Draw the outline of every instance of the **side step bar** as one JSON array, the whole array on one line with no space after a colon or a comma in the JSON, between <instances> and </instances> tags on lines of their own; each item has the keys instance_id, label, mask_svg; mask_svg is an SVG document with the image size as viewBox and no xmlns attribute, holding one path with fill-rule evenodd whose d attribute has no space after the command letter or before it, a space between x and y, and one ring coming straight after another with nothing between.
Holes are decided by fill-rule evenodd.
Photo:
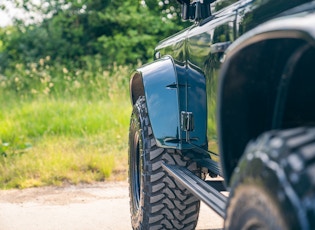
<instances>
[{"instance_id":1,"label":"side step bar","mask_svg":"<svg viewBox=\"0 0 315 230\"><path fill-rule=\"evenodd\" d=\"M204 158L200 160L195 161L200 165L200 166L208 168L210 171L217 175L218 175L222 176L223 174L221 169L218 163L209 158Z\"/></svg>"},{"instance_id":2,"label":"side step bar","mask_svg":"<svg viewBox=\"0 0 315 230\"><path fill-rule=\"evenodd\" d=\"M208 182L204 181L195 175L190 171L187 168L175 165L168 165L164 163L162 166L175 180L179 182L197 197L211 208L222 217L225 218L225 209L226 205L227 197L222 194ZM216 182L218 181L213 181Z\"/></svg>"}]
</instances>

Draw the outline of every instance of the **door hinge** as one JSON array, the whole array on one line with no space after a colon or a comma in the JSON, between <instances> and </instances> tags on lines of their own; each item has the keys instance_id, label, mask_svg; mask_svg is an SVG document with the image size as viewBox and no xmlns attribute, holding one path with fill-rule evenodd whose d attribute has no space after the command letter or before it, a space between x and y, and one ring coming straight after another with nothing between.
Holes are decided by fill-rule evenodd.
<instances>
[{"instance_id":1,"label":"door hinge","mask_svg":"<svg viewBox=\"0 0 315 230\"><path fill-rule=\"evenodd\" d=\"M191 112L181 111L181 129L184 131L193 131L194 129L194 120L193 113Z\"/></svg>"}]
</instances>

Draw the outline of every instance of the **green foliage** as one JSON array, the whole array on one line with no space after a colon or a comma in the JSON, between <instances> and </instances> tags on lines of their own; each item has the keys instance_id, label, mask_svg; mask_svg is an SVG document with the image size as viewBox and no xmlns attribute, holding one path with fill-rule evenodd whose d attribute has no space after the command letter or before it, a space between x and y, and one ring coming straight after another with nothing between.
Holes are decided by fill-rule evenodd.
<instances>
[{"instance_id":1,"label":"green foliage","mask_svg":"<svg viewBox=\"0 0 315 230\"><path fill-rule=\"evenodd\" d=\"M75 66L67 65L53 64L49 56L44 59L40 59L38 63L20 64L16 64L14 69L7 69L3 75L0 75L0 94L4 95L8 92L14 91L18 93L19 97L24 98L37 98L47 95L51 95L55 97L64 96L72 96L78 98L92 99L97 96L106 99L113 99L117 93L126 97L128 93L129 79L129 74L132 68L127 66L121 66L113 65L110 70L105 70L102 65L101 59L98 55L93 58L88 56L84 57L83 62L86 67L83 69L76 68Z\"/></svg>"},{"instance_id":2,"label":"green foliage","mask_svg":"<svg viewBox=\"0 0 315 230\"><path fill-rule=\"evenodd\" d=\"M87 56L92 58L96 55L101 58L102 64L105 67L111 66L115 63L119 65L143 63L151 59L153 55L153 50L158 41L182 29L184 24L180 22L179 11L179 7L175 0L171 5L168 0L162 1L153 1L149 0L145 1L123 0L110 1L96 0L86 0L78 1L74 0L60 1L47 1L42 8L28 0L24 0L21 6L17 0L16 5L30 11L35 11L43 15L52 15L49 17L45 17L41 23L26 25L17 20L15 26L3 29L0 32L0 65L3 71L8 68L14 68L16 62L26 64L36 62L46 57L50 57L51 61L66 65L75 66L81 68L85 68L85 64L84 60Z\"/></svg>"},{"instance_id":3,"label":"green foliage","mask_svg":"<svg viewBox=\"0 0 315 230\"><path fill-rule=\"evenodd\" d=\"M0 140L1 141L0 146L0 156L7 158L15 157L19 155L23 154L31 148L32 146L31 144L26 142L27 143L23 142L23 136L22 138L14 137L10 137L9 139L5 140Z\"/></svg>"},{"instance_id":4,"label":"green foliage","mask_svg":"<svg viewBox=\"0 0 315 230\"><path fill-rule=\"evenodd\" d=\"M23 63L16 67L17 73L15 77L20 79L12 82L10 78L2 79L0 90L0 188L21 188L48 185L59 185L63 183L77 183L109 180L114 170L126 172L127 137L131 108L128 96L129 68L117 66L110 72L102 70L97 60L86 59L87 70L69 70L61 66L49 66L44 59L36 65L32 63L33 71L27 72ZM54 76L53 86L49 88L53 79L49 76Z\"/></svg>"},{"instance_id":5,"label":"green foliage","mask_svg":"<svg viewBox=\"0 0 315 230\"><path fill-rule=\"evenodd\" d=\"M14 25L0 29L0 188L21 188L53 184L89 182L109 179L114 171L122 172L125 180L128 125L131 110L128 97L129 75L132 66L152 60L154 48L158 41L182 29L184 24L179 22L179 7L173 2L166 0L157 1L149 0L144 1L126 0L45 0L39 5L30 0L12 0L11 2L26 12L34 12L44 17L40 23L35 21L29 24L17 19ZM0 8L5 9L4 3L0 2Z\"/></svg>"}]
</instances>

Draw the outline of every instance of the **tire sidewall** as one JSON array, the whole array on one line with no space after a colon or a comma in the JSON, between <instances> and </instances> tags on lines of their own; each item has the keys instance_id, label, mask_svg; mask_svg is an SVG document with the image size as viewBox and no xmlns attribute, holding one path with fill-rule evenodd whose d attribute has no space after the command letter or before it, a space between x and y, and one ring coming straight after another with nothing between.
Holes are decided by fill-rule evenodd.
<instances>
[{"instance_id":1,"label":"tire sidewall","mask_svg":"<svg viewBox=\"0 0 315 230\"><path fill-rule=\"evenodd\" d=\"M144 213L145 196L146 192L145 189L146 179L145 175L147 174L145 165L143 163L147 161L144 158L147 151L144 146L147 146L148 137L147 131L144 125L144 120L142 108L140 102L139 101L134 107L131 118L129 134L129 146L133 146L135 136L137 136L139 143L139 153L137 154L129 147L129 185L130 201L131 217L132 227L135 229L141 229L140 223L143 223ZM135 172L135 164L139 164L138 165L139 172ZM135 194L136 191L139 194Z\"/></svg>"},{"instance_id":2,"label":"tire sidewall","mask_svg":"<svg viewBox=\"0 0 315 230\"><path fill-rule=\"evenodd\" d=\"M237 230L244 229L242 230L255 229L266 229L285 230L289 229L286 222L282 212L279 208L278 204L266 190L253 181L250 181L241 183L234 189L229 202L229 206L227 210L227 217L225 221L225 229L232 230Z\"/></svg>"}]
</instances>

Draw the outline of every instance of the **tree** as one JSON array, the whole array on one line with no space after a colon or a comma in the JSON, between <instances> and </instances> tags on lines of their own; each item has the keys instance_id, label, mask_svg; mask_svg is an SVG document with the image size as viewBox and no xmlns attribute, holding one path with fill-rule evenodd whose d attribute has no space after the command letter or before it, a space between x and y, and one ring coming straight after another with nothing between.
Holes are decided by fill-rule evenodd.
<instances>
[{"instance_id":1,"label":"tree","mask_svg":"<svg viewBox=\"0 0 315 230\"><path fill-rule=\"evenodd\" d=\"M17 20L11 34L0 34L0 40L3 41L5 49L0 54L0 62L2 66L9 66L9 62L29 62L36 61L47 56L53 61L64 63L74 63L78 67L82 67L87 57L92 57L96 55L101 58L105 66L109 66L115 63L120 65L131 64L136 64L138 61L145 62L152 58L154 45L163 38L180 30L184 24L180 22L179 12L179 8L175 0L170 3L168 0L159 1L151 0L142 1L126 0L47 0L40 4L36 4L31 0L14 0L15 6L20 7L27 11L35 11L37 14L44 15L40 23L25 24Z\"/></svg>"}]
</instances>

